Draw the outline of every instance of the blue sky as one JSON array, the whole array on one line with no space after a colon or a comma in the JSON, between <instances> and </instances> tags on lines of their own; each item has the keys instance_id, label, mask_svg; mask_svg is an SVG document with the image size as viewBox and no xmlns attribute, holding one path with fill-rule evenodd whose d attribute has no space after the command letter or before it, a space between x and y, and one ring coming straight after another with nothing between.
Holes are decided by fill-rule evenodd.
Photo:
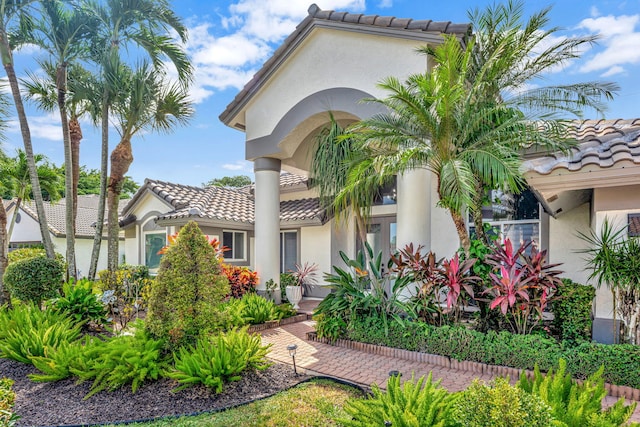
<instances>
[{"instance_id":1,"label":"blue sky","mask_svg":"<svg viewBox=\"0 0 640 427\"><path fill-rule=\"evenodd\" d=\"M253 176L251 163L244 160L244 134L226 127L218 120L218 116L244 85L269 57L282 41L307 14L310 0L247 0L229 1L173 0L174 9L184 20L191 32L187 49L196 68L196 80L190 94L195 102L196 113L190 125L178 129L171 135L148 134L135 138L133 142L135 160L128 172L140 185L146 177L185 184L198 185L213 178L242 174ZM527 14L551 4L551 25L564 28L559 36L601 33L599 44L584 52L582 58L549 75L546 84L599 80L616 81L622 89L610 106L606 118L635 118L640 116L640 0L617 1L601 0L558 0L554 3L536 0L527 2ZM468 21L467 9L482 8L493 1L478 0L474 1L450 0L440 2L403 0L316 0L320 8L361 13L462 23ZM29 106L28 112L35 151L45 154L53 162L59 165L64 161L58 114L45 114ZM100 146L99 134L88 122L83 124L84 139L81 146L81 163L91 168L99 168ZM35 71L33 59L40 53L27 48L16 55L16 73L24 77L27 69ZM15 121L2 148L9 154L22 145L18 126ZM117 143L118 134L111 132L111 148ZM590 111L586 118L598 118Z\"/></svg>"}]
</instances>

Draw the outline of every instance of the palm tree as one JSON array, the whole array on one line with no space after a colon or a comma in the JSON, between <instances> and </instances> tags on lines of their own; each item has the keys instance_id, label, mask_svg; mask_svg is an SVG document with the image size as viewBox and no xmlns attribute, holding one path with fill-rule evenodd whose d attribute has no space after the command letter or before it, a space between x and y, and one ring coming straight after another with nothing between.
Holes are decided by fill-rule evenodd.
<instances>
[{"instance_id":1,"label":"palm tree","mask_svg":"<svg viewBox=\"0 0 640 427\"><path fill-rule=\"evenodd\" d=\"M7 217L3 197L0 195L0 307L6 304L9 307L11 307L11 301L10 294L4 286L3 278L8 262L8 251L9 239L7 236ZM8 103L7 98L4 94L0 94L0 140L3 139L8 115ZM0 167L7 159L5 154L0 149ZM3 194L6 189L1 179L0 182L0 191L1 189Z\"/></svg>"},{"instance_id":2,"label":"palm tree","mask_svg":"<svg viewBox=\"0 0 640 427\"><path fill-rule=\"evenodd\" d=\"M48 258L54 258L55 254L51 238L48 230L45 212L35 163L30 131L14 66L12 49L18 46L14 39L14 35L19 34L23 36L31 31L32 23L29 13L34 0L0 0L0 53L10 87L20 126L33 191L37 214L40 219L39 223L42 240ZM18 37L19 40L26 37Z\"/></svg>"},{"instance_id":3,"label":"palm tree","mask_svg":"<svg viewBox=\"0 0 640 427\"><path fill-rule=\"evenodd\" d=\"M113 105L115 125L121 139L110 155L111 164L108 191L108 269L112 272L116 270L118 263L119 227L118 220L118 205L125 176L133 160L131 138L141 131L171 132L175 126L187 123L193 112L186 88L178 83L168 84L163 73L147 63L143 63L135 69L121 66L121 73L117 78L121 88L118 99Z\"/></svg>"},{"instance_id":4,"label":"palm tree","mask_svg":"<svg viewBox=\"0 0 640 427\"><path fill-rule=\"evenodd\" d=\"M95 277L100 249L104 222L104 210L107 191L109 114L111 106L115 99L118 85L110 76L116 75L120 65L120 47L132 44L143 50L149 57L156 68L163 68L163 58L168 58L177 71L180 81L185 84L190 81L193 71L185 52L169 33L175 32L184 44L187 39L187 30L178 17L171 9L168 0L130 0L126 2L119 0L107 0L104 5L95 1L87 1L87 9L99 20L93 39L94 51L96 55L95 59L102 71L102 78L97 87L101 87L100 109L102 136L101 174L102 178L100 200L98 208L98 217L89 273L90 278Z\"/></svg>"},{"instance_id":5,"label":"palm tree","mask_svg":"<svg viewBox=\"0 0 640 427\"><path fill-rule=\"evenodd\" d=\"M513 81L521 85L570 58L576 48L592 40L582 39L565 42L544 52L543 58L529 66L529 56L534 49L522 40L524 34L535 40L534 45L543 41L554 32L546 32L542 38L531 28L546 22L538 17L528 24L524 32L518 25L520 16L503 18L514 30L499 33L490 25L497 20L487 19L487 34L471 38L464 47L454 37L447 37L441 46L422 49L432 57L435 65L430 72L412 75L404 83L391 77L379 85L390 93L386 99L370 101L384 104L388 112L356 124L353 128L353 136L359 140L358 149L370 154L351 166L350 177L343 193L347 193L364 182L380 182L384 177L416 168L428 168L436 177L440 205L450 212L463 248L467 254L470 243L463 212L467 209L479 214L486 187L518 192L524 184L519 168L521 161L520 149L525 146L566 147L566 140L563 136L566 124L557 118L557 112L575 112L587 106L602 109L601 99L610 97L616 86L612 84L589 83L523 92L506 100L504 91L514 90ZM517 10L516 3L511 2L502 12ZM527 55L510 51L529 47ZM482 230L481 215L474 215L479 222ZM496 13L490 8L485 14ZM512 75L504 81L503 75Z\"/></svg>"},{"instance_id":6,"label":"palm tree","mask_svg":"<svg viewBox=\"0 0 640 427\"><path fill-rule=\"evenodd\" d=\"M8 233L8 239L10 242L20 207L23 203L31 200L32 189L28 166L27 156L23 150L18 149L16 157L12 159L8 159L0 166L4 185L16 199L16 203L9 226ZM56 169L52 168L46 161L46 157L41 154L34 154L34 160L37 166L40 162L45 162L37 167L38 178L41 185L41 189L47 192L51 201L59 200L61 196L60 191L60 176Z\"/></svg>"}]
</instances>

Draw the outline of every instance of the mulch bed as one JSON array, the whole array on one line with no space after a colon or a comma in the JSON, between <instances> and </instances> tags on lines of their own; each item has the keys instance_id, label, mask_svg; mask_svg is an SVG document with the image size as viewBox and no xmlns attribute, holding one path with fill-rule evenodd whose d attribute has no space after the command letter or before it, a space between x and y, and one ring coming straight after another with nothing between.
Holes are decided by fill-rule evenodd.
<instances>
[{"instance_id":1,"label":"mulch bed","mask_svg":"<svg viewBox=\"0 0 640 427\"><path fill-rule=\"evenodd\" d=\"M110 392L101 392L86 400L82 399L90 390L91 382L77 385L72 378L52 383L37 383L28 379L27 374L37 372L35 367L6 359L0 359L0 377L9 377L15 381L13 388L16 394L15 413L21 416L17 426L56 426L113 423L213 411L250 402L254 400L266 397L293 386L308 378L303 375L295 376L291 366L276 364L264 371L246 374L240 381L226 384L222 394L216 395L203 386L195 386L176 393L170 391L177 386L177 382L167 379L146 383L133 395L130 387Z\"/></svg>"}]
</instances>

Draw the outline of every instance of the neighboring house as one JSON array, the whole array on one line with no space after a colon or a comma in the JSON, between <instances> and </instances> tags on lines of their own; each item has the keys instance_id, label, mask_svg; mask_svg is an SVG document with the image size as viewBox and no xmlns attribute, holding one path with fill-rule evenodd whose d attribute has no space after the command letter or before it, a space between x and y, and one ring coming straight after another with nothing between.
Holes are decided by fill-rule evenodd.
<instances>
[{"instance_id":1,"label":"neighboring house","mask_svg":"<svg viewBox=\"0 0 640 427\"><path fill-rule=\"evenodd\" d=\"M95 224L97 216L98 195L78 195L78 211L76 225L76 263L80 278L88 274L93 244L95 232ZM35 205L32 201L27 203L23 201L20 206L16 221L9 245L9 250L42 244L42 240ZM44 201L44 206L50 232L55 251L65 256L66 248L65 199L62 199L54 203ZM98 264L98 271L106 268L107 251L106 226ZM5 205L7 210L7 231L12 219L15 207L15 201L10 201ZM120 259L124 255L124 250L121 242ZM120 204L121 208L128 200L123 200Z\"/></svg>"},{"instance_id":2,"label":"neighboring house","mask_svg":"<svg viewBox=\"0 0 640 427\"><path fill-rule=\"evenodd\" d=\"M255 255L251 260L262 280L260 290L267 278L276 278L282 264L280 252L283 208L282 202L290 197L281 191L281 170L307 176L317 133L330 122L330 112L343 127L381 111L378 104L360 102L364 98L383 97L387 94L376 85L386 77L394 76L400 79L429 67L427 58L414 52L418 46L441 43L443 33L464 37L470 30L471 25L325 11L312 4L307 16L220 115L221 122L246 134L245 157L255 163ZM550 156L529 160L526 164L531 191L519 197L495 193L497 203L486 211L487 220L500 228L504 235L518 241L533 240L548 250L551 262L562 262L565 276L586 284L589 273L579 252L585 245L576 234L598 229L605 216L613 217L621 224L630 224L630 233L637 233L640 211L640 120L627 121L594 121L576 122L575 137L581 142L569 157ZM427 170L415 170L398 177L394 196L386 200L398 203L375 207L367 230L369 240L385 252L412 242L434 251L439 257L452 255L458 248L458 238L449 214L437 205L436 181ZM356 232L352 220L340 229L333 219L322 226L302 228L298 237L301 253L299 260L320 263L322 271L329 271L330 264L338 262L338 249L354 256L356 249ZM596 303L595 336L604 341L611 330L612 312L609 292L601 288Z\"/></svg>"}]
</instances>

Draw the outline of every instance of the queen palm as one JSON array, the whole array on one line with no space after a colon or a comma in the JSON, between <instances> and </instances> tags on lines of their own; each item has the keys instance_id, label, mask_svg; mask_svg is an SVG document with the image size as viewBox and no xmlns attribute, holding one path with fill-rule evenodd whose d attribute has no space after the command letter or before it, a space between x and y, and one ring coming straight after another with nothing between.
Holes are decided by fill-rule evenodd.
<instances>
[{"instance_id":1,"label":"queen palm","mask_svg":"<svg viewBox=\"0 0 640 427\"><path fill-rule=\"evenodd\" d=\"M141 49L151 60L155 68L162 68L165 57L174 65L181 82L185 84L191 80L192 69L185 52L171 36L171 32L175 32L183 44L187 40L187 30L178 17L171 9L168 0L108 0L103 3L92 1L87 2L87 8L98 20L93 38L95 60L101 68L101 78L97 85L101 92L99 98L102 135L101 176L101 190L96 230L89 272L90 279L95 276L101 243L104 220L104 208L107 191L109 113L118 89L118 82L110 78L120 68L120 47L133 45Z\"/></svg>"},{"instance_id":2,"label":"queen palm","mask_svg":"<svg viewBox=\"0 0 640 427\"><path fill-rule=\"evenodd\" d=\"M389 112L358 123L353 128L359 149L370 154L351 166L350 178L344 193L368 181L379 181L392 174L399 174L414 168L427 168L435 174L441 206L450 212L464 250L468 252L470 242L463 213L467 207L477 214L480 210L485 188L497 188L517 192L525 185L520 172L520 149L525 146L566 147L565 126L554 114L560 112L575 112L586 106L601 108L600 98L610 96L616 85L592 83L535 90L521 93L508 99L504 96L515 81L520 86L573 56L576 48L594 40L582 39L561 43L546 50L529 66L529 58L536 47L554 32L546 32L540 37L536 27L546 22L537 15L521 30L519 17L490 18L492 14L511 13L517 9L517 3L510 3L503 9L485 11L487 35L471 38L464 47L454 37L446 37L442 45L422 50L431 56L435 65L430 72L412 75L404 82L389 77L379 85L390 94L384 99L371 101L383 104ZM501 27L493 28L502 18L510 25L512 31L502 31ZM526 55L511 51L527 47ZM510 79L503 79L502 74L511 75Z\"/></svg>"},{"instance_id":3,"label":"queen palm","mask_svg":"<svg viewBox=\"0 0 640 427\"><path fill-rule=\"evenodd\" d=\"M111 153L110 172L108 190L108 271L115 271L118 263L119 226L118 221L118 205L125 176L133 160L132 138L141 131L171 132L177 125L187 123L193 112L186 88L178 83L168 84L164 74L146 62L134 69L122 65L117 75L109 76L120 84L120 89L113 108L115 126L120 136L120 141Z\"/></svg>"},{"instance_id":4,"label":"queen palm","mask_svg":"<svg viewBox=\"0 0 640 427\"><path fill-rule=\"evenodd\" d=\"M5 160L1 166L2 178L5 187L12 196L16 199L15 206L8 230L8 240L10 241L17 218L20 207L23 202L27 202L31 200L32 189L27 160L24 150L17 150L17 154L14 158ZM56 169L52 168L46 161L46 157L41 154L34 154L34 161L36 162L39 181L41 185L41 189L47 192L51 201L59 200L61 196L60 191L60 176Z\"/></svg>"},{"instance_id":5,"label":"queen palm","mask_svg":"<svg viewBox=\"0 0 640 427\"><path fill-rule=\"evenodd\" d=\"M54 258L55 254L51 238L48 229L40 186L38 179L30 131L18 82L14 67L13 54L12 49L18 47L16 41L25 39L24 35L29 33L32 28L32 21L29 13L34 2L33 0L0 0L0 54L7 76L12 96L17 113L32 186L37 214L40 219L39 224L42 240L48 258ZM14 35L20 35L17 39Z\"/></svg>"}]
</instances>

